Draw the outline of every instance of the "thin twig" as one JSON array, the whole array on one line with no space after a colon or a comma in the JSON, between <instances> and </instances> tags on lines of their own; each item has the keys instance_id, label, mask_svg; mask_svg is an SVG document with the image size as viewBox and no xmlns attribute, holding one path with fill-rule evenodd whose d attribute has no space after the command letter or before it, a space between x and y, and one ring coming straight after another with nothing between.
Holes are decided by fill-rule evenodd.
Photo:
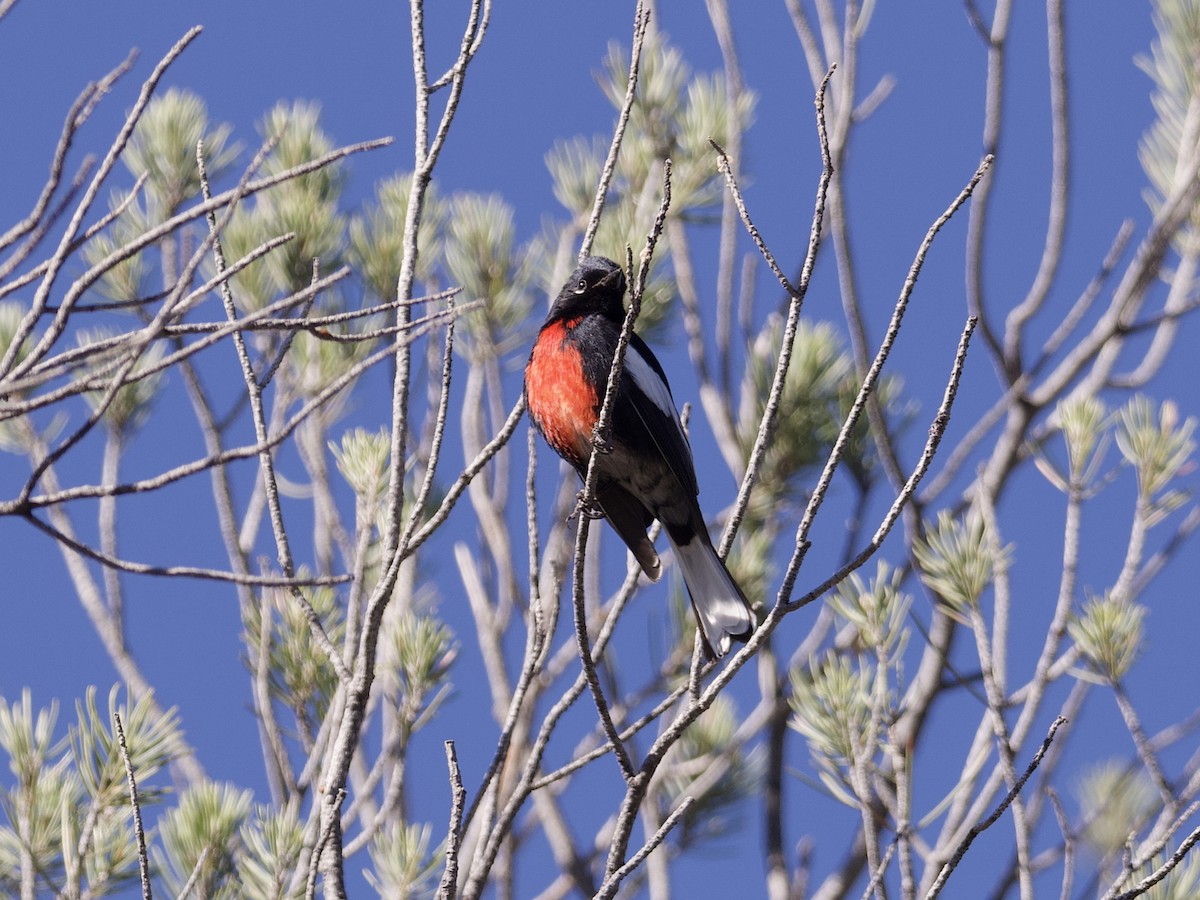
<instances>
[{"instance_id":1,"label":"thin twig","mask_svg":"<svg viewBox=\"0 0 1200 900\"><path fill-rule=\"evenodd\" d=\"M1060 900L1070 900L1074 871L1074 839L1067 816L1056 791L1047 786L1046 792L1051 802L1056 821L1063 836L1063 854L1062 858L1063 870L1062 882L1060 892Z\"/></svg>"},{"instance_id":2,"label":"thin twig","mask_svg":"<svg viewBox=\"0 0 1200 900\"><path fill-rule=\"evenodd\" d=\"M93 265L73 283L62 303L73 303L105 273L121 262L130 258L188 223L207 215L209 211L222 208L233 202L252 196L269 188L324 168L341 159L354 154L389 146L394 140L390 137L366 141L335 149L315 159L290 168L280 173L249 182L243 189L234 188L215 196L212 200L187 209L143 233ZM43 276L50 269L50 261L46 261L20 276L0 286L0 299ZM110 221L111 212L70 244L70 253L75 252Z\"/></svg>"},{"instance_id":3,"label":"thin twig","mask_svg":"<svg viewBox=\"0 0 1200 900\"><path fill-rule=\"evenodd\" d=\"M873 872L872 876L861 895L861 900L867 900L881 884L898 846L898 839L890 842L878 865Z\"/></svg>"},{"instance_id":4,"label":"thin twig","mask_svg":"<svg viewBox=\"0 0 1200 900\"><path fill-rule=\"evenodd\" d=\"M136 781L127 745L125 733L119 713L113 713L120 751L125 769L138 852L139 868L143 900L152 900L152 895L149 870L149 863Z\"/></svg>"},{"instance_id":5,"label":"thin twig","mask_svg":"<svg viewBox=\"0 0 1200 900\"><path fill-rule=\"evenodd\" d=\"M179 892L177 900L185 900L198 882L211 851L211 845L206 845L201 851L191 872L188 879Z\"/></svg>"},{"instance_id":6,"label":"thin twig","mask_svg":"<svg viewBox=\"0 0 1200 900\"><path fill-rule=\"evenodd\" d=\"M361 741L373 681L384 614L393 596L402 562L415 548L414 543L401 544L409 430L409 403L411 352L406 344L394 347L387 492L382 514L381 572L366 604L360 637L354 657L353 672L323 768L320 787L324 795L315 806L323 831L328 830L340 851L325 861L314 857L313 872L324 862L325 891L343 897L345 893L339 809L332 802L334 790L342 795ZM430 99L435 88L429 85L425 53L424 6L422 0L410 0L410 26L416 99L413 173L405 215L403 249L396 291L397 299L404 300L412 296L418 252L418 237L426 195L436 164L457 111L469 65L481 47L490 12L490 0L473 0L456 58L450 70L449 95L432 140L429 134ZM406 325L410 310L404 305L396 311L396 325Z\"/></svg>"},{"instance_id":7,"label":"thin twig","mask_svg":"<svg viewBox=\"0 0 1200 900\"><path fill-rule=\"evenodd\" d=\"M581 670L575 681L554 704L546 714L526 757L520 780L497 816L482 850L475 858L463 896L472 900L481 894L485 880L499 853L501 845L509 833L520 810L532 792L542 782L536 781L547 746L561 719L587 688L587 681ZM611 637L616 624L636 586L640 571L635 562L628 571L625 583L612 604L593 645L593 652L598 656L602 655ZM653 715L657 716L675 702L682 689L678 689ZM642 726L636 723L621 736L624 741ZM656 538L657 522L649 534L651 540ZM596 755L604 755L607 750Z\"/></svg>"},{"instance_id":8,"label":"thin twig","mask_svg":"<svg viewBox=\"0 0 1200 900\"><path fill-rule=\"evenodd\" d=\"M444 742L452 795L452 800L445 855L446 859L445 869L437 895L440 900L454 900L456 895L463 816L466 792L464 788L453 741L448 740Z\"/></svg>"},{"instance_id":9,"label":"thin twig","mask_svg":"<svg viewBox=\"0 0 1200 900\"><path fill-rule=\"evenodd\" d=\"M779 592L780 599L788 598L808 546L808 534L822 503L855 426L867 404L898 335L906 309L927 254L936 235L971 195L994 160L988 155L981 163L965 187L930 227L919 247L899 295L887 330L829 455L796 532L795 549ZM972 319L964 333L964 339L968 340L976 321ZM911 496L910 486L915 487L910 480L905 486L905 493Z\"/></svg>"},{"instance_id":10,"label":"thin twig","mask_svg":"<svg viewBox=\"0 0 1200 900\"><path fill-rule=\"evenodd\" d=\"M692 796L685 796L679 805L668 817L639 851L624 865L610 876L605 879L595 896L599 900L607 900L614 897L622 881L638 868L652 852L660 846L695 801Z\"/></svg>"},{"instance_id":11,"label":"thin twig","mask_svg":"<svg viewBox=\"0 0 1200 900\"><path fill-rule=\"evenodd\" d=\"M284 589L303 587L332 586L349 582L350 575L293 577L251 574L189 566L157 566L133 562L110 556L82 542L29 512L25 517L28 522L68 548L106 566L133 574L169 577L184 577L210 580L255 587L272 587Z\"/></svg>"},{"instance_id":12,"label":"thin twig","mask_svg":"<svg viewBox=\"0 0 1200 900\"><path fill-rule=\"evenodd\" d=\"M593 435L592 447L578 507L579 517L574 565L573 603L577 638L583 668L603 725L625 779L633 778L634 769L610 715L596 671L588 635L583 575L586 545L590 522L589 510L594 506L599 476L599 461L602 454L608 452L610 432L627 348L636 318L640 312L644 287L654 249L662 230L671 199L671 161L667 158L664 162L662 199L656 219L640 256L640 264L636 273L632 269L632 252L627 250L630 280L630 302L618 339Z\"/></svg>"},{"instance_id":13,"label":"thin twig","mask_svg":"<svg viewBox=\"0 0 1200 900\"><path fill-rule=\"evenodd\" d=\"M218 227L212 230L188 261L169 297L136 342L131 345L123 363L83 423L33 465L33 471L21 490L18 503L24 503L47 470L89 434L100 421L132 374L137 363L152 342L179 312L179 304L201 261L207 254L219 232L227 225L234 212L235 204L231 204L223 213ZM67 315L78 296L76 281L39 344L46 347L39 355L32 351L29 356L12 366L11 375L16 376L28 370L36 359L42 356L53 342L51 335L65 328ZM239 189L244 190L256 168L253 163L239 182ZM54 278L52 270L47 275L39 292ZM35 301L32 311L44 305ZM200 32L198 28L189 33L193 37ZM185 42L181 41L177 46L180 53Z\"/></svg>"},{"instance_id":14,"label":"thin twig","mask_svg":"<svg viewBox=\"0 0 1200 900\"><path fill-rule=\"evenodd\" d=\"M443 348L443 358L438 402L434 427L423 480L413 504L413 508L401 539L401 546L408 546L432 491L447 421L452 373L455 319L451 317L447 322ZM448 299L448 308L452 312L454 308L453 296Z\"/></svg>"},{"instance_id":15,"label":"thin twig","mask_svg":"<svg viewBox=\"0 0 1200 900\"><path fill-rule=\"evenodd\" d=\"M295 577L295 567L281 507L272 453L265 449L259 455L259 468L267 499L279 566L286 578ZM245 383L257 442L265 447L269 436L262 396L263 384L269 381L269 374L260 382L255 374L243 333L236 329L232 338ZM345 686L350 680L350 673L328 635L318 614L298 587L292 586L287 590L307 622L314 641L329 661L340 682ZM215 211L207 215L214 265L218 276L225 272L226 264ZM218 289L227 317L232 324L239 318L229 281L228 276L218 284ZM196 159L202 194L206 202L212 198L205 164L203 142L198 141L196 148ZM272 151L282 136L277 134L269 137L260 149L249 169L255 171ZM312 284L319 282L315 264ZM308 303L316 300L315 292Z\"/></svg>"},{"instance_id":16,"label":"thin twig","mask_svg":"<svg viewBox=\"0 0 1200 900\"><path fill-rule=\"evenodd\" d=\"M4 249L23 236L39 226L60 183L67 155L77 132L86 121L102 97L108 93L114 83L131 69L138 55L135 49L129 53L123 61L97 82L88 84L76 99L69 110L53 155L49 175L30 213L0 236L0 250ZM16 253L0 267L0 278L6 277L27 254Z\"/></svg>"},{"instance_id":17,"label":"thin twig","mask_svg":"<svg viewBox=\"0 0 1200 900\"><path fill-rule=\"evenodd\" d=\"M1200 826L1191 832L1180 845L1172 856L1150 875L1145 878L1130 890L1115 896L1111 900L1130 900L1145 893L1153 886L1161 881L1180 864L1190 851L1200 840ZM1105 895L1104 900L1108 900L1109 895Z\"/></svg>"},{"instance_id":18,"label":"thin twig","mask_svg":"<svg viewBox=\"0 0 1200 900\"><path fill-rule=\"evenodd\" d=\"M650 18L650 11L644 0L638 0L635 12L629 72L627 78L627 88L593 202L593 207L578 255L580 261L589 254L599 225L600 216L606 201L609 186L613 177L624 134L636 95L642 49Z\"/></svg>"},{"instance_id":19,"label":"thin twig","mask_svg":"<svg viewBox=\"0 0 1200 900\"><path fill-rule=\"evenodd\" d=\"M930 427L927 441L919 461L865 548L816 588L797 599L787 601L786 606L789 611L808 604L838 584L852 572L861 567L878 549L898 518L931 464L949 423L950 414L961 378L966 355L975 326L975 321L972 317L967 323L961 336L952 371L940 407ZM798 550L808 547L806 542Z\"/></svg>"},{"instance_id":20,"label":"thin twig","mask_svg":"<svg viewBox=\"0 0 1200 900\"><path fill-rule=\"evenodd\" d=\"M142 87L140 94L92 179L66 228L42 278L29 309L22 319L0 364L0 377L17 377L42 357L57 340L66 326L71 304L65 301L39 339L23 359L17 355L45 309L53 283L70 252L72 243L101 187L125 147L160 81L170 66L203 29L196 25L179 39L157 65Z\"/></svg>"},{"instance_id":21,"label":"thin twig","mask_svg":"<svg viewBox=\"0 0 1200 900\"><path fill-rule=\"evenodd\" d=\"M108 488L93 485L50 491L46 494L0 503L0 515L25 514L32 509L59 504L68 500L150 491L169 483L236 460L256 457L264 450L280 445L305 421L334 397L361 377L364 372L393 354L395 343L415 341L428 330L415 328L403 335L400 341L395 342L362 359L312 397L281 426L273 429L270 438L262 444L257 443L215 453L204 459L184 464L158 476L140 481L122 484ZM481 469L485 462L477 458L476 462ZM459 479L466 478L468 483L470 479L465 472ZM466 310L465 305L458 310Z\"/></svg>"},{"instance_id":22,"label":"thin twig","mask_svg":"<svg viewBox=\"0 0 1200 900\"><path fill-rule=\"evenodd\" d=\"M1136 710L1120 682L1114 680L1111 685L1117 705L1135 746L1138 756L1165 804L1169 806L1178 803L1175 791L1167 778L1144 730Z\"/></svg>"},{"instance_id":23,"label":"thin twig","mask_svg":"<svg viewBox=\"0 0 1200 900\"><path fill-rule=\"evenodd\" d=\"M961 861L976 837L996 822L1022 790L1026 782L1036 769L1049 749L1059 727L1065 723L1065 719L1058 717L1051 725L1046 738L1021 777L1013 786L992 813L985 819L970 828L966 836L955 849L953 855L943 866L936 880L926 895L926 900L932 900L939 895L950 875Z\"/></svg>"},{"instance_id":24,"label":"thin twig","mask_svg":"<svg viewBox=\"0 0 1200 900\"><path fill-rule=\"evenodd\" d=\"M438 508L412 537L406 546L406 551L409 556L434 533L451 513L457 501L468 487L473 479L506 444L516 429L525 410L525 402L523 394L517 401L497 435L481 449L471 463L465 467L443 498Z\"/></svg>"},{"instance_id":25,"label":"thin twig","mask_svg":"<svg viewBox=\"0 0 1200 900\"><path fill-rule=\"evenodd\" d=\"M772 384L736 500L720 541L718 552L722 559L727 555L749 505L751 492L766 455L775 427L798 328L803 301L810 281L821 239L827 191L833 172L825 120L825 93L835 68L831 67L821 83L814 101L822 164L822 171L818 184L805 260L798 285L793 287L777 264L750 218L733 175L732 168L722 149L710 141L720 158L718 168L725 174L727 187L745 226L775 275L790 296L789 309Z\"/></svg>"},{"instance_id":26,"label":"thin twig","mask_svg":"<svg viewBox=\"0 0 1200 900\"><path fill-rule=\"evenodd\" d=\"M903 510L929 466L949 422L949 415L958 386L974 322L969 320L961 337L947 388L921 458L878 528L867 548L818 588L798 600L788 601L788 595L795 578L807 541L798 545L776 603L744 646L735 653L695 702L687 706L655 742L646 755L637 776L629 783L613 832L606 869L610 873L623 865L624 853L651 777L668 751L697 717L705 711L744 664L759 651L788 612L814 600L860 566L875 553ZM910 271L910 280L916 278Z\"/></svg>"}]
</instances>

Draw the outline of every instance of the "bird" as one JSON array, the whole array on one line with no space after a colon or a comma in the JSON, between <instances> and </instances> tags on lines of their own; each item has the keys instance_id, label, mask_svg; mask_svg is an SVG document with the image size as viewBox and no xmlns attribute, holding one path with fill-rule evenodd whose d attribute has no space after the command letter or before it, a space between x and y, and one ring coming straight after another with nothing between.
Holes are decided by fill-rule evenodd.
<instances>
[{"instance_id":1,"label":"bird","mask_svg":"<svg viewBox=\"0 0 1200 900\"><path fill-rule=\"evenodd\" d=\"M639 335L631 332L615 397L608 443L597 457L596 514L605 517L652 582L660 579L663 565L646 531L655 519L661 522L688 591L705 650L710 658L726 655L733 641L747 641L757 622L750 605L712 545L698 501L698 486L692 454L663 367ZM524 377L525 400L533 422L551 448L585 478L596 427L625 316L623 301L627 283L620 265L605 257L591 255L581 260L556 297L532 347Z\"/></svg>"}]
</instances>

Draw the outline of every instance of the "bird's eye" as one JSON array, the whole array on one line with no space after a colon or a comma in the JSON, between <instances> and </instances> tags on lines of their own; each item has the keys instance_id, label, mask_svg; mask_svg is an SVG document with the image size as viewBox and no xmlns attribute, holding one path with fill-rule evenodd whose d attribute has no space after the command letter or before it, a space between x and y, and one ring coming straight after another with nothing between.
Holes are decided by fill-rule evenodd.
<instances>
[{"instance_id":1,"label":"bird's eye","mask_svg":"<svg viewBox=\"0 0 1200 900\"><path fill-rule=\"evenodd\" d=\"M575 293L584 293L587 289L588 285L586 279L581 279L577 284L575 289Z\"/></svg>"}]
</instances>

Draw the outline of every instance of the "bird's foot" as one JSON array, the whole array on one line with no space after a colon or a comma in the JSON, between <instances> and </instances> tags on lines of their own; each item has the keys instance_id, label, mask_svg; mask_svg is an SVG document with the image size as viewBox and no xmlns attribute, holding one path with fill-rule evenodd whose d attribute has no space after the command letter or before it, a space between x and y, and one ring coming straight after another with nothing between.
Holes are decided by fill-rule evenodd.
<instances>
[{"instance_id":1,"label":"bird's foot","mask_svg":"<svg viewBox=\"0 0 1200 900\"><path fill-rule=\"evenodd\" d=\"M593 432L591 441L593 447L597 453L604 454L609 454L613 452L613 445L602 433L597 430Z\"/></svg>"},{"instance_id":2,"label":"bird's foot","mask_svg":"<svg viewBox=\"0 0 1200 900\"><path fill-rule=\"evenodd\" d=\"M577 499L576 506L568 520L574 519L576 515L581 514L590 519L599 519L604 518L605 514L603 510L594 499L589 503L585 501L585 492L581 490L577 495Z\"/></svg>"}]
</instances>

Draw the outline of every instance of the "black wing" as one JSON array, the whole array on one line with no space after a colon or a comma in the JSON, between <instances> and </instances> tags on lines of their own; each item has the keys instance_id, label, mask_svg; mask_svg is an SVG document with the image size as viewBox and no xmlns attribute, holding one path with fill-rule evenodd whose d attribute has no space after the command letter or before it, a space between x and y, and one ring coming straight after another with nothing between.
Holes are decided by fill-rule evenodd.
<instances>
[{"instance_id":1,"label":"black wing","mask_svg":"<svg viewBox=\"0 0 1200 900\"><path fill-rule=\"evenodd\" d=\"M642 339L635 334L631 338L624 362L622 399L628 401L630 411L622 410L619 403L616 413L624 418L632 411L632 420L618 433L634 442L636 434L644 441L643 450L655 449L680 485L692 497L699 494L690 445L682 427L665 374L657 359Z\"/></svg>"}]
</instances>

